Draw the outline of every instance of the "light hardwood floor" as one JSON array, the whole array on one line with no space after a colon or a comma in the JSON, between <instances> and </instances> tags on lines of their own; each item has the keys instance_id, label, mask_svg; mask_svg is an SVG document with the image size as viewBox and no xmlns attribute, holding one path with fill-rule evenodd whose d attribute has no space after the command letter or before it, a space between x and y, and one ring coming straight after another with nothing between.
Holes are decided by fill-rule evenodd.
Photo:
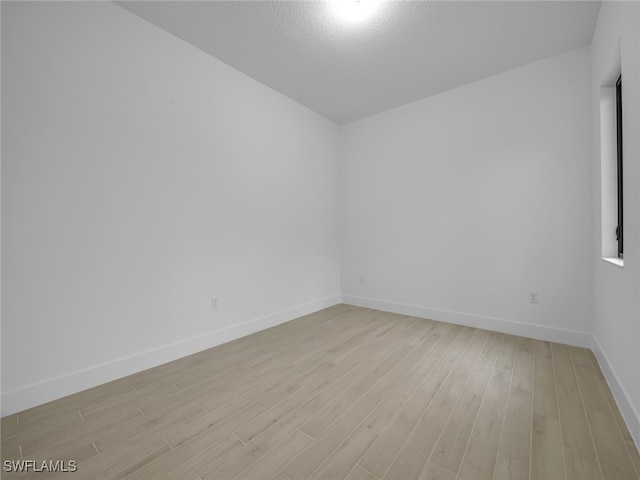
<instances>
[{"instance_id":1,"label":"light hardwood floor","mask_svg":"<svg viewBox=\"0 0 640 480\"><path fill-rule=\"evenodd\" d=\"M343 305L339 305L235 341L2 419L2 459L75 460L79 469L74 473L4 473L3 478L140 479L333 479L366 480L407 479L639 479L640 457L592 353L585 349Z\"/></svg>"}]
</instances>

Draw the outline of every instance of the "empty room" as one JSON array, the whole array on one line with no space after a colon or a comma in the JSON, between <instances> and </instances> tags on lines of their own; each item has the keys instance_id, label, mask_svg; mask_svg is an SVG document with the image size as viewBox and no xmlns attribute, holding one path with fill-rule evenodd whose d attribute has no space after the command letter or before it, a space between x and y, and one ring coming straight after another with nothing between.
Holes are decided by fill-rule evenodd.
<instances>
[{"instance_id":1,"label":"empty room","mask_svg":"<svg viewBox=\"0 0 640 480\"><path fill-rule=\"evenodd\" d=\"M98 1L1 1L1 478L31 479L326 479L372 480L561 479L640 480L640 84L640 1L373 1Z\"/></svg>"}]
</instances>

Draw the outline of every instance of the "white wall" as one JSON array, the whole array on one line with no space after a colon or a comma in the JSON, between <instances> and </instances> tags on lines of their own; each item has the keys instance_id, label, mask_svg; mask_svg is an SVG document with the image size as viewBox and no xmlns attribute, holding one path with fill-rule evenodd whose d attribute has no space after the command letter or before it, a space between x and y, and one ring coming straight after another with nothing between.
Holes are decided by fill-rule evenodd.
<instances>
[{"instance_id":1,"label":"white wall","mask_svg":"<svg viewBox=\"0 0 640 480\"><path fill-rule=\"evenodd\" d=\"M343 297L347 302L580 345L590 345L592 324L591 202L589 72L589 47L585 47L345 125L341 130L342 270ZM539 304L529 303L529 292L539 293Z\"/></svg>"},{"instance_id":2,"label":"white wall","mask_svg":"<svg viewBox=\"0 0 640 480\"><path fill-rule=\"evenodd\" d=\"M334 124L109 2L2 3L2 414L6 414L182 356L338 302L341 258L343 299L348 302L535 337L589 346L595 336L595 350L636 441L640 441L640 282L638 185L640 178L638 67L640 9L638 3L603 2L592 49L579 49L337 128ZM620 38L625 82L625 269L601 262L598 79L604 74ZM220 308L212 312L209 299L219 296ZM530 305L528 295L538 291L540 303Z\"/></svg>"},{"instance_id":3,"label":"white wall","mask_svg":"<svg viewBox=\"0 0 640 480\"><path fill-rule=\"evenodd\" d=\"M223 342L340 301L337 195L337 126L329 121L109 2L2 2L2 367L3 415ZM211 310L211 296L219 296L219 310Z\"/></svg>"},{"instance_id":4,"label":"white wall","mask_svg":"<svg viewBox=\"0 0 640 480\"><path fill-rule=\"evenodd\" d=\"M591 131L593 159L592 163L594 192L592 236L595 240L591 257L594 267L594 323L595 351L624 416L637 444L640 444L640 230L640 199L638 194L640 187L640 73L640 4L636 2L603 2L592 41L591 100L593 112ZM619 60L623 78L624 239L624 269L601 260L602 249L601 166L600 121L599 115L600 87L606 83Z\"/></svg>"}]
</instances>

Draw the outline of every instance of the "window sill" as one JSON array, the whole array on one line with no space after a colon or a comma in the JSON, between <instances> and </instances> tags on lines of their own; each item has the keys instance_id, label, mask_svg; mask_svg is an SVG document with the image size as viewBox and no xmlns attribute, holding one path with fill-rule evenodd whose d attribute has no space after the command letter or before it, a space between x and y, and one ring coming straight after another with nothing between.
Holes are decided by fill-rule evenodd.
<instances>
[{"instance_id":1,"label":"window sill","mask_svg":"<svg viewBox=\"0 0 640 480\"><path fill-rule=\"evenodd\" d=\"M611 258L603 257L602 260L609 263L621 268L625 267L624 266L624 262L623 259L619 258Z\"/></svg>"}]
</instances>

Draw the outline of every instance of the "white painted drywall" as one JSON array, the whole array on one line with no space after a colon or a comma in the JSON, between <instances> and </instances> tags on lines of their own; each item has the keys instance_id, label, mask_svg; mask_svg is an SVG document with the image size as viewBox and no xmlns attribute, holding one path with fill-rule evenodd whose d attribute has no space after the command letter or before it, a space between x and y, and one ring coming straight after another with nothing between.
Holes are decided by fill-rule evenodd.
<instances>
[{"instance_id":1,"label":"white painted drywall","mask_svg":"<svg viewBox=\"0 0 640 480\"><path fill-rule=\"evenodd\" d=\"M345 125L341 130L342 272L343 298L349 302L576 344L590 344L592 275L591 206L589 71L589 47L585 47ZM539 304L529 303L529 292L538 292Z\"/></svg>"},{"instance_id":2,"label":"white painted drywall","mask_svg":"<svg viewBox=\"0 0 640 480\"><path fill-rule=\"evenodd\" d=\"M603 2L592 41L591 100L593 114L591 130L593 159L592 163L594 191L592 236L595 240L591 257L594 267L594 324L595 350L618 403L637 444L640 443L640 219L639 191L640 187L640 72L640 4L636 2ZM601 260L602 240L601 153L599 109L601 86L609 84L619 65L622 71L623 79L624 245L624 269Z\"/></svg>"},{"instance_id":3,"label":"white painted drywall","mask_svg":"<svg viewBox=\"0 0 640 480\"><path fill-rule=\"evenodd\" d=\"M620 38L626 83L638 85L638 3L604 3L594 38L592 66L586 47L343 126L340 142L336 125L110 3L6 3L2 3L2 411L4 415L213 345L338 302L340 257L345 301L570 343L589 344L594 332L596 352L633 434L639 441L640 371L640 263L638 259L638 89L625 87L626 246L624 270L601 262L599 136L597 82ZM341 200L342 250L338 246L338 180ZM212 295L219 296L219 310L209 309ZM539 293L538 305L528 303L531 290ZM335 162L341 151L341 172Z\"/></svg>"},{"instance_id":4,"label":"white painted drywall","mask_svg":"<svg viewBox=\"0 0 640 480\"><path fill-rule=\"evenodd\" d=\"M337 169L338 126L110 2L3 2L2 29L2 367L3 415L196 351L339 301L339 273ZM211 310L211 296L219 297L219 309Z\"/></svg>"}]
</instances>

